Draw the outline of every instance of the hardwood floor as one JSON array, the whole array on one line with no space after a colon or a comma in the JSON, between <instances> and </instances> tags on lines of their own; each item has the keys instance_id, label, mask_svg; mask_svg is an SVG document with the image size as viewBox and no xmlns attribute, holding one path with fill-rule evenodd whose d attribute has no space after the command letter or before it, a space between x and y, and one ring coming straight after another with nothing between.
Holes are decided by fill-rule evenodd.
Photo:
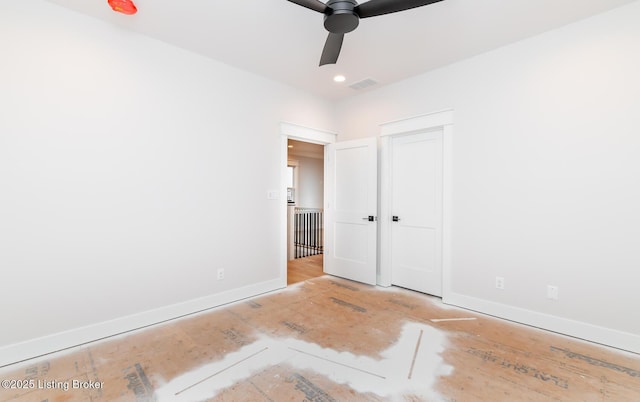
<instances>
[{"instance_id":1,"label":"hardwood floor","mask_svg":"<svg viewBox=\"0 0 640 402\"><path fill-rule=\"evenodd\" d=\"M326 275L298 283L285 289L116 337L16 365L0 370L0 380L32 380L33 387L0 388L0 401L281 401L618 401L640 401L640 356L443 305L439 299L403 289L374 287Z\"/></svg>"},{"instance_id":2,"label":"hardwood floor","mask_svg":"<svg viewBox=\"0 0 640 402\"><path fill-rule=\"evenodd\" d=\"M288 260L287 269L288 273L287 280L287 284L289 285L297 283L323 275L323 255L321 254L292 260Z\"/></svg>"}]
</instances>

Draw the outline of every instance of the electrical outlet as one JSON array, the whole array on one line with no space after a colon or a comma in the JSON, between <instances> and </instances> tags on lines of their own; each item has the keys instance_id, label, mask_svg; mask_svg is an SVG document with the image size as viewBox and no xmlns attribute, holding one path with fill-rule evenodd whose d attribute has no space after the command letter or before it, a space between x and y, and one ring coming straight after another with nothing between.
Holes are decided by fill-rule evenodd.
<instances>
[{"instance_id":1,"label":"electrical outlet","mask_svg":"<svg viewBox=\"0 0 640 402\"><path fill-rule=\"evenodd\" d=\"M499 289L503 290L505 285L505 281L503 277L496 277L495 280L495 286L498 290Z\"/></svg>"},{"instance_id":2,"label":"electrical outlet","mask_svg":"<svg viewBox=\"0 0 640 402\"><path fill-rule=\"evenodd\" d=\"M225 278L225 274L224 269L218 269L217 272L217 279L219 280L223 280Z\"/></svg>"},{"instance_id":3,"label":"electrical outlet","mask_svg":"<svg viewBox=\"0 0 640 402\"><path fill-rule=\"evenodd\" d=\"M547 298L555 300L558 300L559 293L559 289L557 286L549 285L547 287Z\"/></svg>"}]
</instances>

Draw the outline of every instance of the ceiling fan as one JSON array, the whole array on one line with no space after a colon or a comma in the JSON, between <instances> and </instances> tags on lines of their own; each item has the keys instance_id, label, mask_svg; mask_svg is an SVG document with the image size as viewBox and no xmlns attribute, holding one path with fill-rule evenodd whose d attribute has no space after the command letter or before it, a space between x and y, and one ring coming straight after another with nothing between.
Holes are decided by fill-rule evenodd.
<instances>
[{"instance_id":1,"label":"ceiling fan","mask_svg":"<svg viewBox=\"0 0 640 402\"><path fill-rule=\"evenodd\" d=\"M329 33L320 60L320 66L327 64L335 64L340 53L345 33L351 32L358 26L360 18L365 18L398 12L435 3L444 0L371 0L359 5L356 0L329 0L326 4L318 0L287 0L293 3L324 14L324 27Z\"/></svg>"}]
</instances>

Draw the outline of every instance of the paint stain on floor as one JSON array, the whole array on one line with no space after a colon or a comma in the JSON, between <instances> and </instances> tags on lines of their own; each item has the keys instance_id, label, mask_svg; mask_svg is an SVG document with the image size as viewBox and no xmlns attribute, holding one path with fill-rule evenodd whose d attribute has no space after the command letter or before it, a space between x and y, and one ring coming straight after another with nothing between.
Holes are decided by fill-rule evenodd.
<instances>
[{"instance_id":1,"label":"paint stain on floor","mask_svg":"<svg viewBox=\"0 0 640 402\"><path fill-rule=\"evenodd\" d=\"M298 372L312 372L325 377L337 384L343 384L361 394L371 393L386 400L408 394L428 400L439 400L443 399L431 388L439 376L451 374L452 367L445 364L440 354L446 348L446 338L442 332L423 324L407 323L403 328L398 342L381 353L382 358L378 359L346 352L340 352L311 343L292 338L280 339L264 336L255 342L225 356L222 360L202 366L197 369L182 375L159 387L156 392L159 401L200 401L215 397L223 390L237 383L249 380L254 375L276 366L289 366L288 371L293 373L286 379L297 383L296 387L304 391L306 397L323 395L328 399L329 393L320 389ZM270 390L261 390L268 397ZM276 400L278 395L272 395Z\"/></svg>"}]
</instances>

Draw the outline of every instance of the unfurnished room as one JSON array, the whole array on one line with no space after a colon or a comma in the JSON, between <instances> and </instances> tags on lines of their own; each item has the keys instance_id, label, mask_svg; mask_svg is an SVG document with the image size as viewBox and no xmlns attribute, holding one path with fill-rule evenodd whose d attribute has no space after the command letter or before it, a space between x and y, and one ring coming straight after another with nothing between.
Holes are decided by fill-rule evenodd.
<instances>
[{"instance_id":1,"label":"unfurnished room","mask_svg":"<svg viewBox=\"0 0 640 402\"><path fill-rule=\"evenodd\" d=\"M124 401L640 401L640 75L640 0L273 0L214 1L122 0L0 0L0 402Z\"/></svg>"}]
</instances>

